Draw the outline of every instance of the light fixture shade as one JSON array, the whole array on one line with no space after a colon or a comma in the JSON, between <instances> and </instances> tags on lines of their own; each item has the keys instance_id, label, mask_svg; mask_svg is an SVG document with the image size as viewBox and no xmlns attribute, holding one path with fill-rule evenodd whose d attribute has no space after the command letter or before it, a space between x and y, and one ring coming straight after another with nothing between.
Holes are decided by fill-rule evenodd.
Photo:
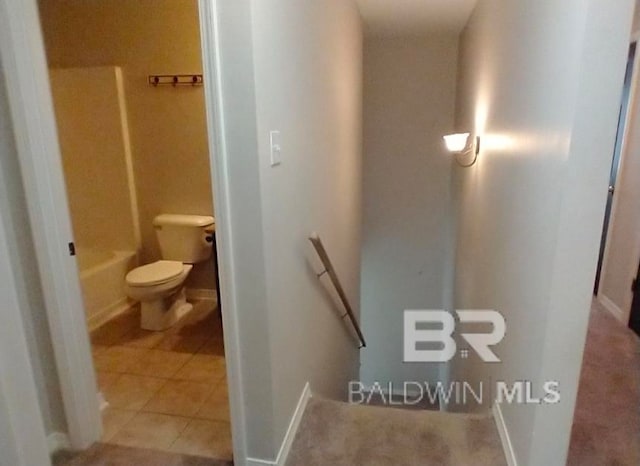
<instances>
[{"instance_id":1,"label":"light fixture shade","mask_svg":"<svg viewBox=\"0 0 640 466\"><path fill-rule=\"evenodd\" d=\"M471 133L458 133L444 136L445 143L448 151L454 153L459 153L465 150L467 146L468 140Z\"/></svg>"}]
</instances>

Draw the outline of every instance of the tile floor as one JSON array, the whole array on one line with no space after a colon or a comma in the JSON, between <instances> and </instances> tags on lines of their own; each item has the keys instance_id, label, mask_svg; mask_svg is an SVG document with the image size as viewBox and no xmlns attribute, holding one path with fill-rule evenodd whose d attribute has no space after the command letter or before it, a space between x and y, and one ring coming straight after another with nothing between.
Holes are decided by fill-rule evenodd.
<instances>
[{"instance_id":1,"label":"tile floor","mask_svg":"<svg viewBox=\"0 0 640 466\"><path fill-rule=\"evenodd\" d=\"M61 451L54 454L52 460L53 466L233 466L232 462L228 461L161 451L122 446L111 444L99 443L80 453Z\"/></svg>"},{"instance_id":2,"label":"tile floor","mask_svg":"<svg viewBox=\"0 0 640 466\"><path fill-rule=\"evenodd\" d=\"M221 323L217 312L208 302L197 302L193 312L175 326L164 332L143 331L139 327L139 312L137 308L109 322L92 333L91 339L98 384L109 406L103 411L103 442L122 446L144 448L231 461L232 453L227 387Z\"/></svg>"}]
</instances>

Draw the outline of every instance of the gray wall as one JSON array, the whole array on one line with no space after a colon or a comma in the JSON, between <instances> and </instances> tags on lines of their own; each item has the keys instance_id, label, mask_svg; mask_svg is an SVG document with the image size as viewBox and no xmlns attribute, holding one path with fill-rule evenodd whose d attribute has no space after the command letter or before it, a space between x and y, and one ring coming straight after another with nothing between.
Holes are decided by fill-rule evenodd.
<instances>
[{"instance_id":1,"label":"gray wall","mask_svg":"<svg viewBox=\"0 0 640 466\"><path fill-rule=\"evenodd\" d=\"M66 431L66 425L49 331L46 313L27 212L23 186L16 152L3 72L0 63L0 210L7 213L9 242L13 247L11 257L2 259L10 261L17 277L17 290L23 315L23 320L38 392L40 406L47 433Z\"/></svg>"},{"instance_id":2,"label":"gray wall","mask_svg":"<svg viewBox=\"0 0 640 466\"><path fill-rule=\"evenodd\" d=\"M445 305L443 293L447 285L443 271L451 253L449 246L449 219L452 214L450 195L452 159L444 147L442 136L452 132L454 124L457 60L457 35L442 35L420 38L366 38L364 58L364 155L363 161L364 195L361 296L362 322L369 344L362 352L361 376L363 383L370 385L377 381L386 386L390 381L400 390L404 381L427 381L434 384L439 378L439 366L402 362L403 336L403 311L407 309L443 309Z\"/></svg>"},{"instance_id":3,"label":"gray wall","mask_svg":"<svg viewBox=\"0 0 640 466\"><path fill-rule=\"evenodd\" d=\"M359 303L361 148L361 36L359 16L353 4L339 0L301 2L294 0L268 0L256 2L246 0L220 3L219 16L227 149L229 153L227 171L230 179L229 194L233 215L227 219L233 231L232 255L234 260L241 339L242 374L247 390L243 403L252 423L247 426L249 456L274 459L306 381L316 393L335 398L345 397L348 380L357 378L358 347L338 316L335 300L324 283L317 280L313 272L316 262L306 236L314 230L321 234L352 302ZM269 167L269 131L278 129L282 133L283 161L278 168Z\"/></svg>"},{"instance_id":4,"label":"gray wall","mask_svg":"<svg viewBox=\"0 0 640 466\"><path fill-rule=\"evenodd\" d=\"M456 297L458 308L485 308L501 310L507 320L507 336L498 349L504 363L488 368L471 361L454 369L454 377L473 377L505 381L530 380L539 392L545 380L560 381L562 402L552 406L501 405L520 465L565 464L589 311L611 157L632 12L632 1L578 0L525 0L514 2L480 0L462 37L459 74L458 115L459 129L476 129L483 137L483 147L478 164L470 169L457 169L455 188L458 222Z\"/></svg>"},{"instance_id":5,"label":"gray wall","mask_svg":"<svg viewBox=\"0 0 640 466\"><path fill-rule=\"evenodd\" d=\"M326 0L322 2L301 2L297 0L253 1L253 23L259 158L266 270L270 324L273 392L274 396L274 430L277 441L283 437L304 384L308 381L315 393L332 398L346 398L347 381L357 379L358 355L356 341L346 332L335 297L326 282L317 280L313 268L316 258L307 237L313 230L320 234L351 302L356 306L359 301L360 270L362 103L362 35L359 14L353 3L340 0ZM274 168L269 166L269 130L281 130L283 164Z\"/></svg>"}]
</instances>

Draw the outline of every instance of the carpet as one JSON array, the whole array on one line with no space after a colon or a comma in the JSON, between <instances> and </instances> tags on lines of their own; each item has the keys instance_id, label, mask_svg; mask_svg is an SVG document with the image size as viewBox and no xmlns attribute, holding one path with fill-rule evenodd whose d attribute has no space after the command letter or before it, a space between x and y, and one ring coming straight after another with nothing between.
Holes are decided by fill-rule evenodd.
<instances>
[{"instance_id":1,"label":"carpet","mask_svg":"<svg viewBox=\"0 0 640 466\"><path fill-rule=\"evenodd\" d=\"M317 465L354 466L506 466L500 439L492 416L447 413L432 411L412 411L382 407L355 405L320 399L314 397L309 402L291 449L286 466L313 466Z\"/></svg>"}]
</instances>

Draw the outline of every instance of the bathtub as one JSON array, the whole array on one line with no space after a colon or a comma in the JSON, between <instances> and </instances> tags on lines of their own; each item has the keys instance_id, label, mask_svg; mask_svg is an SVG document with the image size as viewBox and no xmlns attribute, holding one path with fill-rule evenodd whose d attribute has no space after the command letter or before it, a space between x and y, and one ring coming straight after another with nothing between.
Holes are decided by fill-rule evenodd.
<instances>
[{"instance_id":1,"label":"bathtub","mask_svg":"<svg viewBox=\"0 0 640 466\"><path fill-rule=\"evenodd\" d=\"M126 273L137 266L137 257L134 251L109 251L78 247L77 252L77 260L87 322L89 329L93 330L129 308L132 304L126 296L124 286Z\"/></svg>"}]
</instances>

